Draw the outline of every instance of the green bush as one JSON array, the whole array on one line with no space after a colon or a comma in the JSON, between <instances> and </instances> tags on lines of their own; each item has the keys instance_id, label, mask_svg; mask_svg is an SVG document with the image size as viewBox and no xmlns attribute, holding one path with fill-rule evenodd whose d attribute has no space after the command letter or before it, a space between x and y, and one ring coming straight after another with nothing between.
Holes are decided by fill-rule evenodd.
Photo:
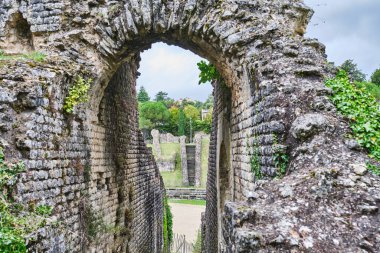
<instances>
[{"instance_id":1,"label":"green bush","mask_svg":"<svg viewBox=\"0 0 380 253\"><path fill-rule=\"evenodd\" d=\"M164 252L168 252L173 240L173 216L171 212L171 209L168 203L168 199L165 195L164 200L164 209L163 226L164 246Z\"/></svg>"},{"instance_id":2,"label":"green bush","mask_svg":"<svg viewBox=\"0 0 380 253\"><path fill-rule=\"evenodd\" d=\"M26 237L39 228L44 226L47 221L47 217L52 213L52 207L44 205L37 205L39 206L21 204L15 202L12 196L12 190L17 180L17 175L25 170L23 163L10 164L5 161L3 150L0 147L0 252L5 253L23 253L27 252Z\"/></svg>"},{"instance_id":3,"label":"green bush","mask_svg":"<svg viewBox=\"0 0 380 253\"><path fill-rule=\"evenodd\" d=\"M73 86L69 88L69 93L65 100L63 108L66 113L72 113L76 105L82 103L87 102L89 98L88 93L88 91L91 85L92 81L92 79L85 80L82 76L78 76L76 81Z\"/></svg>"},{"instance_id":4,"label":"green bush","mask_svg":"<svg viewBox=\"0 0 380 253\"><path fill-rule=\"evenodd\" d=\"M353 136L361 146L367 149L370 157L379 161L380 161L380 112L379 105L376 100L365 88L361 88L351 83L348 76L345 71L340 70L335 78L326 81L326 85L333 89L333 94L331 97L332 102L335 104L339 112L349 119L350 123L350 126L353 132ZM375 174L377 170L372 167L369 167Z\"/></svg>"}]
</instances>

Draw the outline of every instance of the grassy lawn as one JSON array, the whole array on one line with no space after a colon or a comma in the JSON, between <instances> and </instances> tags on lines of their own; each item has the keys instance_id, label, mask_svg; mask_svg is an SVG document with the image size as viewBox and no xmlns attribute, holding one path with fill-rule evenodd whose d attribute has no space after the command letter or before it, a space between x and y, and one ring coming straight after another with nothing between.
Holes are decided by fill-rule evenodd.
<instances>
[{"instance_id":1,"label":"grassy lawn","mask_svg":"<svg viewBox=\"0 0 380 253\"><path fill-rule=\"evenodd\" d=\"M169 160L176 152L176 166L174 172L160 172L163 179L166 188L183 187L182 182L181 157L180 159L180 143L160 143L161 149L162 160ZM209 147L210 139L202 139L201 167L202 171L201 178L201 186L198 188L206 188L207 175L208 165ZM157 156L153 148L152 148L154 156ZM152 144L148 144L147 147L152 147ZM194 188L193 186L188 188Z\"/></svg>"},{"instance_id":2,"label":"grassy lawn","mask_svg":"<svg viewBox=\"0 0 380 253\"><path fill-rule=\"evenodd\" d=\"M206 201L204 200L191 200L175 199L168 199L169 203L186 204L193 205L206 206Z\"/></svg>"}]
</instances>

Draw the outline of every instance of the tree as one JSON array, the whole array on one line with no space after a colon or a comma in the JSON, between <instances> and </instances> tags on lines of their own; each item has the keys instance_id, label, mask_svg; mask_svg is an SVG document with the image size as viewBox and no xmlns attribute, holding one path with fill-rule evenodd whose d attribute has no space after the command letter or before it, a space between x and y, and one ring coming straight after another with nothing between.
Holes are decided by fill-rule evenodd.
<instances>
[{"instance_id":1,"label":"tree","mask_svg":"<svg viewBox=\"0 0 380 253\"><path fill-rule=\"evenodd\" d=\"M150 98L147 92L143 86L141 86L138 93L137 98L138 101L142 103L149 101L150 101Z\"/></svg>"},{"instance_id":2,"label":"tree","mask_svg":"<svg viewBox=\"0 0 380 253\"><path fill-rule=\"evenodd\" d=\"M159 102L163 102L169 99L168 97L168 93L161 91L160 91L156 94L155 99L155 101Z\"/></svg>"},{"instance_id":3,"label":"tree","mask_svg":"<svg viewBox=\"0 0 380 253\"><path fill-rule=\"evenodd\" d=\"M203 109L209 109L213 107L214 103L214 98L212 94L210 94L206 101L205 101L203 105Z\"/></svg>"},{"instance_id":4,"label":"tree","mask_svg":"<svg viewBox=\"0 0 380 253\"><path fill-rule=\"evenodd\" d=\"M178 124L178 135L181 136L185 135L185 131L186 121L184 112L182 108L179 109Z\"/></svg>"},{"instance_id":5,"label":"tree","mask_svg":"<svg viewBox=\"0 0 380 253\"><path fill-rule=\"evenodd\" d=\"M340 69L344 70L350 77L351 80L353 81L362 82L366 80L366 76L362 71L358 69L357 64L354 63L353 60L349 59L351 60L346 60L340 67Z\"/></svg>"},{"instance_id":6,"label":"tree","mask_svg":"<svg viewBox=\"0 0 380 253\"><path fill-rule=\"evenodd\" d=\"M186 117L186 118L190 119L194 120L193 121L201 119L200 118L200 113L199 111L195 106L191 105L186 105L184 108L184 113Z\"/></svg>"},{"instance_id":7,"label":"tree","mask_svg":"<svg viewBox=\"0 0 380 253\"><path fill-rule=\"evenodd\" d=\"M141 104L139 109L140 115L140 122L147 122L144 120L147 120L151 122L153 128L155 128L159 129L164 126L167 121L168 120L170 115L168 110L165 105L161 102L153 102L149 101Z\"/></svg>"},{"instance_id":8,"label":"tree","mask_svg":"<svg viewBox=\"0 0 380 253\"><path fill-rule=\"evenodd\" d=\"M380 68L378 69L376 69L373 73L371 77L371 82L379 86L380 86Z\"/></svg>"}]
</instances>

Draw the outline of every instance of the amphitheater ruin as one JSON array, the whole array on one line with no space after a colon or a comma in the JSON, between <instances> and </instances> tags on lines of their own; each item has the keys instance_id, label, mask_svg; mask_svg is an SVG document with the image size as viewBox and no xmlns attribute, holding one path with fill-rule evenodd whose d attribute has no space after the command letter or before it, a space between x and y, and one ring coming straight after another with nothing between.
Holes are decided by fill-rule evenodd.
<instances>
[{"instance_id":1,"label":"amphitheater ruin","mask_svg":"<svg viewBox=\"0 0 380 253\"><path fill-rule=\"evenodd\" d=\"M48 56L41 62L13 60L0 62L0 144L7 158L24 161L27 171L20 176L15 192L19 202L45 203L53 207L53 216L62 226L47 226L38 231L37 240L28 245L30 252L109 252L156 253L163 252L163 209L164 185L151 152L145 145L138 124L136 89L140 53L156 42L163 42L190 50L214 64L224 79L214 82L214 106L207 185L207 203L203 226L203 252L380 252L380 179L366 170L367 155L347 138L348 124L336 112L328 97L331 92L323 83L332 74L326 63L325 47L315 39L304 38L304 32L313 12L300 0L85 0L1 0L0 5L0 47L6 55L41 52ZM77 79L92 80L88 102L77 105L71 113L64 110L65 99ZM118 232L97 234L95 240L84 240L90 226L85 223L91 210L107 225L120 228Z\"/></svg>"}]
</instances>

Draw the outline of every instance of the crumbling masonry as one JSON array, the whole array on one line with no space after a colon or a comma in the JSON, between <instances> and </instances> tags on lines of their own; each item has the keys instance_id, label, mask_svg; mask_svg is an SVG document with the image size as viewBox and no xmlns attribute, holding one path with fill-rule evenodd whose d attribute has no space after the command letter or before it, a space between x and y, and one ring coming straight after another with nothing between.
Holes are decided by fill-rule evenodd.
<instances>
[{"instance_id":1,"label":"crumbling masonry","mask_svg":"<svg viewBox=\"0 0 380 253\"><path fill-rule=\"evenodd\" d=\"M210 150L206 213L204 219L204 252L376 252L380 250L379 224L380 180L365 170L366 156L352 140L346 140L347 123L336 114L334 106L328 100L329 90L324 85L324 78L329 77L323 45L316 40L302 37L313 11L300 0L123 0L118 1L98 0L71 1L67 0L1 0L0 5L0 47L6 53L44 52L48 57L41 63L24 60L2 61L0 73L0 145L4 147L7 157L23 160L28 167L17 186L17 198L25 203L45 203L54 206L54 217L60 222L58 226L42 228L37 241L29 246L31 252L124 252L141 253L162 252L162 209L163 185L151 153L145 146L138 128L135 82L138 75L139 53L160 40L187 49L213 62L225 80L214 84L215 105ZM89 101L75 108L72 114L64 113L63 105L69 89L79 76L93 79ZM112 232L99 229L88 233L93 220L113 228ZM277 164L286 162L286 172L281 175ZM289 159L278 161L279 154L285 155Z\"/></svg>"}]
</instances>

